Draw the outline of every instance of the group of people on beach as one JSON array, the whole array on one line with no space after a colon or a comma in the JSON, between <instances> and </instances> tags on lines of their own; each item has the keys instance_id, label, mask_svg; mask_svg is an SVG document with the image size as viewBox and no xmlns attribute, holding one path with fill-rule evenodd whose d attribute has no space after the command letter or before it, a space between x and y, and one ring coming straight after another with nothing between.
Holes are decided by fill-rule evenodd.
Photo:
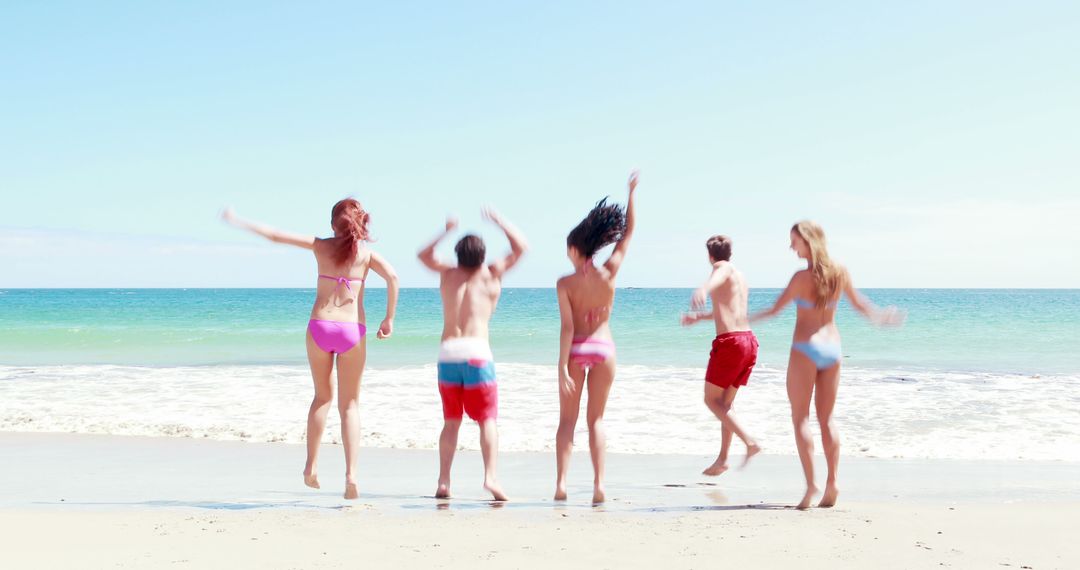
<instances>
[{"instance_id":1,"label":"group of people on beach","mask_svg":"<svg viewBox=\"0 0 1080 570\"><path fill-rule=\"evenodd\" d=\"M716 328L705 376L704 402L722 424L721 449L716 461L702 472L713 477L728 470L728 454L733 435L747 445L744 463L762 450L731 412L738 389L746 385L756 362L758 345L750 323L775 316L791 302L798 308L787 374L787 387L798 452L806 480L806 491L797 508L808 508L817 492L813 464L813 444L809 424L811 399L815 404L827 466L826 486L818 506L831 507L836 503L839 438L832 417L839 381L841 350L835 315L839 297L846 295L854 309L879 324L899 324L903 316L894 309L877 309L855 289L848 271L829 257L823 229L812 221L801 221L790 229L791 248L808 266L796 273L770 309L749 316L746 280L731 262L732 242L727 236L714 235L705 242L712 274L691 296L692 311L682 316L684 326L711 319ZM338 402L346 467L344 498L358 498L357 467L360 439L358 408L360 383L366 359L366 319L362 297L369 272L374 271L387 283L387 312L376 333L381 340L392 335L399 288L396 272L384 258L368 247L370 215L351 197L335 204L331 213L332 238L293 234L239 218L228 208L221 214L225 221L276 242L313 250L318 270L316 297L308 325L306 345L315 391L307 419L307 460L303 474L305 485L319 489L317 456L333 398L332 375L336 361ZM635 195L639 173L631 173L626 207L602 199L566 237L567 255L575 270L556 283L561 323L558 365L560 417L556 438L557 469L554 500L567 500L567 476L583 392L588 392L586 416L594 475L593 504L604 503L605 436L602 421L616 370L616 351L609 324L617 277L635 229ZM457 229L457 221L449 218L443 231L417 253L420 261L439 276L444 322L438 357L438 386L445 421L439 440L440 469L435 497L450 498L450 472L464 415L479 423L485 489L499 502L508 499L496 476L498 395L494 359L489 343L489 323L500 297L503 276L516 265L529 247L522 233L492 209L484 209L484 217L502 230L510 244L510 253L489 263L484 240L469 233L455 244L456 264L439 259L434 252L441 241ZM612 243L614 247L605 263L596 264L595 254Z\"/></svg>"}]
</instances>

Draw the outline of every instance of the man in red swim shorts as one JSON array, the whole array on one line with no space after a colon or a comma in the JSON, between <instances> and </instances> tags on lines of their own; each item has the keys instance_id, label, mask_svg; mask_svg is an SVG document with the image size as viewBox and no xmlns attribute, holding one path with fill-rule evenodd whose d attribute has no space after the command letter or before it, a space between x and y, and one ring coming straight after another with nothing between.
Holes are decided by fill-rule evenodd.
<instances>
[{"instance_id":1,"label":"man in red swim shorts","mask_svg":"<svg viewBox=\"0 0 1080 570\"><path fill-rule=\"evenodd\" d=\"M713 270L705 284L694 292L691 301L693 312L683 315L682 323L685 327L709 318L714 321L717 335L713 342L705 377L705 403L722 423L721 451L715 462L703 471L705 475L718 476L727 470L728 453L733 434L739 437L748 449L742 466L762 450L737 422L731 411L738 388L746 385L757 358L758 342L749 326L748 313L748 289L743 275L730 262L732 247L730 237L717 235L707 239L706 245ZM712 310L705 311L706 302L711 299Z\"/></svg>"}]
</instances>

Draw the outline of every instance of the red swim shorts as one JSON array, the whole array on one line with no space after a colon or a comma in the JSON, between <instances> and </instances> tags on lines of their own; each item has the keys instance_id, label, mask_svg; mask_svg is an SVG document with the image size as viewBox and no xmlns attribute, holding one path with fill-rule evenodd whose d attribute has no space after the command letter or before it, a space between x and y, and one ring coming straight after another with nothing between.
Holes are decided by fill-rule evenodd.
<instances>
[{"instance_id":1,"label":"red swim shorts","mask_svg":"<svg viewBox=\"0 0 1080 570\"><path fill-rule=\"evenodd\" d=\"M705 377L706 382L725 388L747 385L752 369L756 362L758 350L758 342L752 331L736 331L718 335L713 342Z\"/></svg>"}]
</instances>

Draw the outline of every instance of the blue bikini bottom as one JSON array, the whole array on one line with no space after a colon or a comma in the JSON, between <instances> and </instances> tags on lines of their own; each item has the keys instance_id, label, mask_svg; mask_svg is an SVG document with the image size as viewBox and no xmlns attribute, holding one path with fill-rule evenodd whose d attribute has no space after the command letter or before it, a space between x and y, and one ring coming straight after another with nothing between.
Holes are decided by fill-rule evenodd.
<instances>
[{"instance_id":1,"label":"blue bikini bottom","mask_svg":"<svg viewBox=\"0 0 1080 570\"><path fill-rule=\"evenodd\" d=\"M842 357L841 346L840 342L822 342L796 342L792 344L792 348L804 354L814 363L818 370L823 370L831 367L838 363Z\"/></svg>"}]
</instances>

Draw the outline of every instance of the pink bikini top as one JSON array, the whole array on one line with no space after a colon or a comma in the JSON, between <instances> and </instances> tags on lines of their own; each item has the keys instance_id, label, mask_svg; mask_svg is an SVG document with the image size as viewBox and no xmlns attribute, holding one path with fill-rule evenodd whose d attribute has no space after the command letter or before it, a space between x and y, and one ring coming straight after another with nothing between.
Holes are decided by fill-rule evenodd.
<instances>
[{"instance_id":1,"label":"pink bikini top","mask_svg":"<svg viewBox=\"0 0 1080 570\"><path fill-rule=\"evenodd\" d=\"M344 285L346 289L350 292L352 291L351 287L350 282L355 281L362 283L364 282L364 278L337 277L319 274L321 275L317 276L321 279L326 279L336 281L338 283L337 287Z\"/></svg>"}]
</instances>

